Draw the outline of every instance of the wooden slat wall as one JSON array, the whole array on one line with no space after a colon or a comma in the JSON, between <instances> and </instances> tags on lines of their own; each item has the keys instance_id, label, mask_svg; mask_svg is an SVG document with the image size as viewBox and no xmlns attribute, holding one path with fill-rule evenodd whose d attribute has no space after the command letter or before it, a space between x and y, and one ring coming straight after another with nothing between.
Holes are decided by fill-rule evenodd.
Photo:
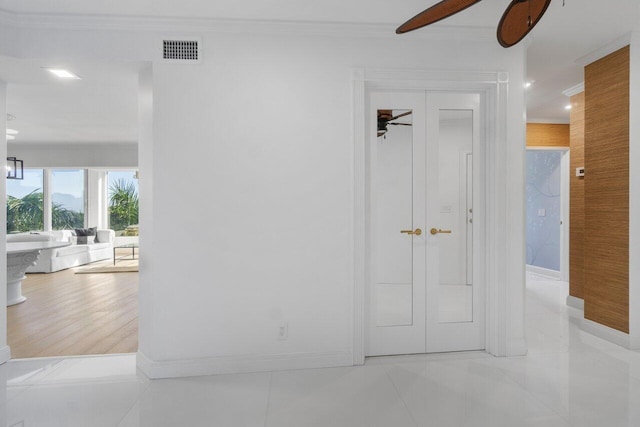
<instances>
[{"instance_id":1,"label":"wooden slat wall","mask_svg":"<svg viewBox=\"0 0 640 427\"><path fill-rule=\"evenodd\" d=\"M585 286L584 290L585 308L585 318L626 333L629 332L629 162L629 85L630 50L628 46L585 67L585 225L584 236L585 250L584 254Z\"/></svg>"},{"instance_id":2,"label":"wooden slat wall","mask_svg":"<svg viewBox=\"0 0 640 427\"><path fill-rule=\"evenodd\" d=\"M565 124L527 123L527 128L526 143L527 147L570 147L570 125Z\"/></svg>"},{"instance_id":3,"label":"wooden slat wall","mask_svg":"<svg viewBox=\"0 0 640 427\"><path fill-rule=\"evenodd\" d=\"M577 177L575 173L576 168L585 166L584 146L585 128L585 94L582 92L571 97L570 130L570 196L569 267L569 292L571 296L583 299L584 277L584 243L585 209L584 177Z\"/></svg>"}]
</instances>

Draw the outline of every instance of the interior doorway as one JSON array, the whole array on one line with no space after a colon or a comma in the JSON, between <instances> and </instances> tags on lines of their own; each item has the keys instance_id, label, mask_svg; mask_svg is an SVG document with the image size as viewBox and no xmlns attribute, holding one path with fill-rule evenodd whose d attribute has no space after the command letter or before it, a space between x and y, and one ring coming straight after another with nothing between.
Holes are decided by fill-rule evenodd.
<instances>
[{"instance_id":1,"label":"interior doorway","mask_svg":"<svg viewBox=\"0 0 640 427\"><path fill-rule=\"evenodd\" d=\"M83 78L62 82L42 67L41 61L0 57L0 62L15 74L8 79L6 103L11 116L10 127L15 129L15 139L7 144L7 153L24 161L25 180L7 182L7 232L22 235L39 234L38 238L56 243L59 247L42 250L22 281L22 294L26 299L7 308L6 335L12 358L50 357L124 353L135 353L138 348L138 259L131 260L132 248L119 249L122 231L137 235L138 196L136 172L138 168L139 76L143 64L131 62L80 61L66 62L65 66ZM109 182L108 171L124 173L119 179Z\"/></svg>"},{"instance_id":2,"label":"interior doorway","mask_svg":"<svg viewBox=\"0 0 640 427\"><path fill-rule=\"evenodd\" d=\"M369 113L378 129L369 137L370 191L370 276L367 299L368 332L365 341L365 355L370 356L484 349L484 286L475 266L483 258L480 250L483 231L483 202L479 196L483 193L484 183L480 161L483 155L480 139L480 95L476 93L396 92L381 92L370 93Z\"/></svg>"},{"instance_id":3,"label":"interior doorway","mask_svg":"<svg viewBox=\"0 0 640 427\"><path fill-rule=\"evenodd\" d=\"M526 155L526 257L527 271L559 280L568 281L569 257L569 150L565 148L528 148Z\"/></svg>"}]
</instances>

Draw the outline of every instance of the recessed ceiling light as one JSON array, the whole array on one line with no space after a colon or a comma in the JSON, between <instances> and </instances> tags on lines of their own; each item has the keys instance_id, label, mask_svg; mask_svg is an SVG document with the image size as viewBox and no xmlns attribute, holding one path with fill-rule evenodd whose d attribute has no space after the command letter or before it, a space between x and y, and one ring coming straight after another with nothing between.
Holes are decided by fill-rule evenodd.
<instances>
[{"instance_id":1,"label":"recessed ceiling light","mask_svg":"<svg viewBox=\"0 0 640 427\"><path fill-rule=\"evenodd\" d=\"M571 104L567 104L565 107L565 110L571 110L572 107Z\"/></svg>"},{"instance_id":2,"label":"recessed ceiling light","mask_svg":"<svg viewBox=\"0 0 640 427\"><path fill-rule=\"evenodd\" d=\"M61 69L47 68L48 71L60 78L65 79L81 79L80 77L73 73L67 70L63 69Z\"/></svg>"},{"instance_id":3,"label":"recessed ceiling light","mask_svg":"<svg viewBox=\"0 0 640 427\"><path fill-rule=\"evenodd\" d=\"M6 137L7 140L14 140L15 138L15 136L13 135L7 134Z\"/></svg>"},{"instance_id":4,"label":"recessed ceiling light","mask_svg":"<svg viewBox=\"0 0 640 427\"><path fill-rule=\"evenodd\" d=\"M7 128L6 131L7 134L10 135L15 135L19 133L18 131L13 129Z\"/></svg>"},{"instance_id":5,"label":"recessed ceiling light","mask_svg":"<svg viewBox=\"0 0 640 427\"><path fill-rule=\"evenodd\" d=\"M525 82L525 83L524 87L527 88L527 89L531 87L535 81L532 80L530 81Z\"/></svg>"}]
</instances>

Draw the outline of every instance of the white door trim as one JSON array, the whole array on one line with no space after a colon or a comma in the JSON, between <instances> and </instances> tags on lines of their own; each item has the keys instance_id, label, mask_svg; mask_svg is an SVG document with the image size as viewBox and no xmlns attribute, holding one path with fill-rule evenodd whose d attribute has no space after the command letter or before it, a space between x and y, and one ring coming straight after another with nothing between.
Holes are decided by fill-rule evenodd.
<instances>
[{"instance_id":1,"label":"white door trim","mask_svg":"<svg viewBox=\"0 0 640 427\"><path fill-rule=\"evenodd\" d=\"M524 178L521 170L514 178L510 161L524 165L524 150L513 150L507 143L508 72L384 70L372 69L355 69L352 74L354 99L353 160L354 183L353 192L353 256L354 261L352 301L353 305L353 364L358 365L364 364L365 312L365 287L369 280L369 263L368 178L366 132L366 111L368 92L373 89L402 90L425 90L472 91L482 94L482 119L485 124L486 157L480 161L485 164L486 236L485 246L486 252L485 278L486 288L486 351L497 356L525 354L524 331L514 331L513 327L522 328L522 313L520 309L524 296L524 260L523 253L524 237L508 231L510 226L523 231L523 212L518 212L509 204L513 197L517 197L509 180L520 179L520 196L523 201Z\"/></svg>"}]
</instances>

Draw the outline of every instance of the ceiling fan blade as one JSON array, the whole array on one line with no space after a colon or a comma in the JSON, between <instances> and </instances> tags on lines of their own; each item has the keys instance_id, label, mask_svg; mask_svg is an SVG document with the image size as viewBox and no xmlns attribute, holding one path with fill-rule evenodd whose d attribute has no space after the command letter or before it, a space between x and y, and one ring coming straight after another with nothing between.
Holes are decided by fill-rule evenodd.
<instances>
[{"instance_id":1,"label":"ceiling fan blade","mask_svg":"<svg viewBox=\"0 0 640 427\"><path fill-rule=\"evenodd\" d=\"M546 11L551 1L552 0L512 0L503 15L498 25L497 34L498 42L505 48L513 46L519 42L534 28Z\"/></svg>"},{"instance_id":2,"label":"ceiling fan blade","mask_svg":"<svg viewBox=\"0 0 640 427\"><path fill-rule=\"evenodd\" d=\"M441 20L459 12L482 0L442 0L424 11L413 17L396 29L396 33L399 34L405 33L423 27Z\"/></svg>"},{"instance_id":3,"label":"ceiling fan blade","mask_svg":"<svg viewBox=\"0 0 640 427\"><path fill-rule=\"evenodd\" d=\"M412 114L412 110L410 110L408 111L400 114L389 119L389 121L392 121L405 116L410 115Z\"/></svg>"},{"instance_id":4,"label":"ceiling fan blade","mask_svg":"<svg viewBox=\"0 0 640 427\"><path fill-rule=\"evenodd\" d=\"M382 109L377 111L378 118L382 118L387 120L391 120L393 117L393 115L392 110L384 110Z\"/></svg>"}]
</instances>

